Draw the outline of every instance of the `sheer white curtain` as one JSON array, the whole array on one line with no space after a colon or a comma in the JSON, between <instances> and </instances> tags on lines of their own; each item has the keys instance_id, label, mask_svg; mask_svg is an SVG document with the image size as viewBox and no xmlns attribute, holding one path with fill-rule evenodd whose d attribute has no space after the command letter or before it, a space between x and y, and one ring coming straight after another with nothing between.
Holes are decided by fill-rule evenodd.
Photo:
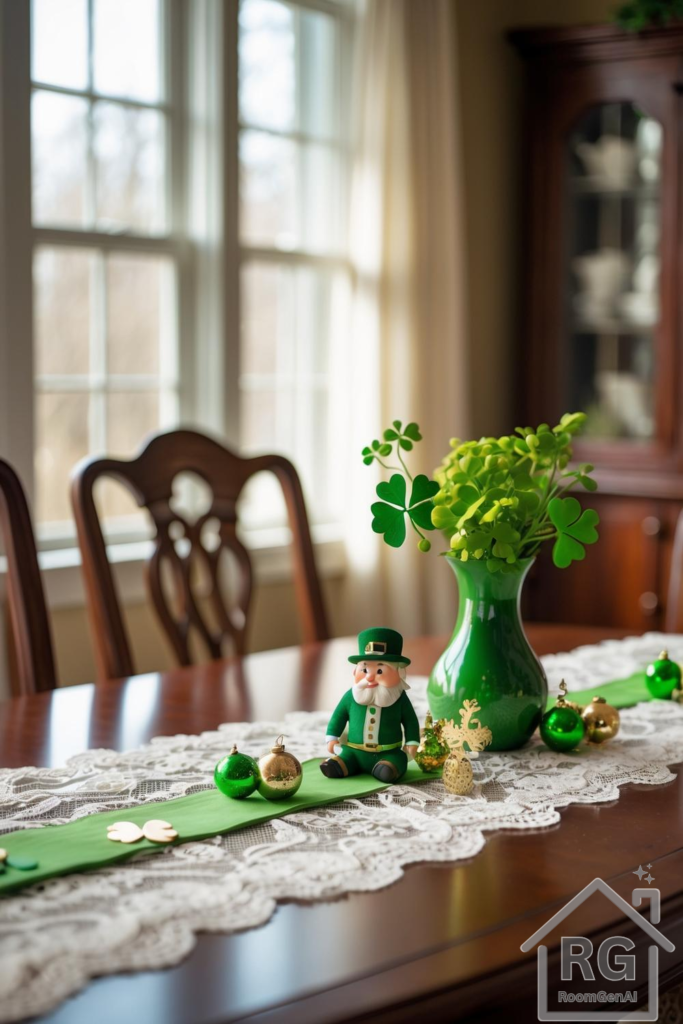
<instances>
[{"instance_id":1,"label":"sheer white curtain","mask_svg":"<svg viewBox=\"0 0 683 1024\"><path fill-rule=\"evenodd\" d=\"M395 419L419 422L425 440L418 445L410 469L431 474L454 436L467 436L469 422L467 347L465 333L462 193L454 0L361 0L353 101L356 125L351 205L351 252L356 275L350 340L344 348L337 370L344 381L345 446L350 458L345 478L346 531L349 565L341 628L352 632L371 624L390 624L407 635L450 630L455 610L455 582L438 553L445 545L436 533L429 556L416 551L417 536L410 530L404 549L392 550L371 532L369 507L380 475L362 465L359 451Z\"/></svg>"}]
</instances>

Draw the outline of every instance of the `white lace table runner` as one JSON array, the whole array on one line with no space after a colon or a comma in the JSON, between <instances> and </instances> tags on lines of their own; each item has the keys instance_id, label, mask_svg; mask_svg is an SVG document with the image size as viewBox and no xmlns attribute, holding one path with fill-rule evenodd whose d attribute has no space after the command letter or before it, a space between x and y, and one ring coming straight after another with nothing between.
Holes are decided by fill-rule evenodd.
<instances>
[{"instance_id":1,"label":"white lace table runner","mask_svg":"<svg viewBox=\"0 0 683 1024\"><path fill-rule=\"evenodd\" d=\"M8 1021L48 1011L95 976L125 971L153 969L176 964L190 951L198 931L233 931L266 923L280 899L321 900L352 891L378 890L398 879L407 863L453 861L474 856L484 845L486 831L537 828L555 824L564 805L616 800L623 783L663 784L674 778L667 766L680 761L683 744L683 705L656 701L623 711L620 736L610 744L569 754L552 753L536 738L521 751L483 754L477 765L477 784L472 797L450 797L438 779L411 786L396 785L378 794L296 814L220 837L170 848L111 868L59 878L0 900L0 1020ZM65 768L0 769L0 832L71 821L88 814L185 795L212 786L213 766L235 740L243 750L260 755L281 731L300 760L325 755L326 713L293 713L282 722L228 725L198 736L161 737L135 751L90 750L71 759ZM683 636L650 635L605 643L543 658L553 693L564 676L570 689L581 690L633 674L667 646L673 658L683 661ZM412 677L410 696L421 721L427 710L425 678Z\"/></svg>"}]
</instances>

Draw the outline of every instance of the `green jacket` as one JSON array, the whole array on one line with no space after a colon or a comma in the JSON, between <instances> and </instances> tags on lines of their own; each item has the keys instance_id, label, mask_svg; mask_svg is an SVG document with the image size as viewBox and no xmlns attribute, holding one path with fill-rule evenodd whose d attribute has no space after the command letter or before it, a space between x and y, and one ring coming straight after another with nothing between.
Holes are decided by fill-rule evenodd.
<instances>
[{"instance_id":1,"label":"green jacket","mask_svg":"<svg viewBox=\"0 0 683 1024\"><path fill-rule=\"evenodd\" d=\"M399 743L409 745L420 743L420 728L416 714L405 690L395 703L388 707L380 708L375 705L361 705L353 697L352 689L348 689L341 699L330 719L327 730L327 739L339 739L348 722L348 739L350 743L369 744L386 744Z\"/></svg>"}]
</instances>

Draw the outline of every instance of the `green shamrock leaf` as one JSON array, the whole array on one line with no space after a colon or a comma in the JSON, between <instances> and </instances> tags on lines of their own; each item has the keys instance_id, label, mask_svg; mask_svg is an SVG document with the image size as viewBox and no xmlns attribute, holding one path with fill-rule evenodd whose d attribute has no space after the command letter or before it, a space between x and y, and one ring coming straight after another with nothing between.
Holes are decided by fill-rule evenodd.
<instances>
[{"instance_id":1,"label":"green shamrock leaf","mask_svg":"<svg viewBox=\"0 0 683 1024\"><path fill-rule=\"evenodd\" d=\"M593 509L587 509L582 512L580 502L574 496L565 498L553 498L548 505L548 514L558 533L553 550L553 560L555 565L562 568L569 566L573 560L579 561L585 558L585 545L594 543L599 539L596 527L599 522L599 516Z\"/></svg>"},{"instance_id":2,"label":"green shamrock leaf","mask_svg":"<svg viewBox=\"0 0 683 1024\"><path fill-rule=\"evenodd\" d=\"M373 514L372 529L375 533L382 534L386 544L398 548L404 543L406 537L405 510L382 502L376 502L371 505L371 510Z\"/></svg>"},{"instance_id":3,"label":"green shamrock leaf","mask_svg":"<svg viewBox=\"0 0 683 1024\"><path fill-rule=\"evenodd\" d=\"M416 442L420 441L422 437L417 423L413 422L407 424L403 432L404 436Z\"/></svg>"},{"instance_id":4,"label":"green shamrock leaf","mask_svg":"<svg viewBox=\"0 0 683 1024\"><path fill-rule=\"evenodd\" d=\"M377 485L376 492L378 497L394 505L398 505L404 510L406 506L406 482L403 476L397 473L392 476L389 481L383 481Z\"/></svg>"},{"instance_id":5,"label":"green shamrock leaf","mask_svg":"<svg viewBox=\"0 0 683 1024\"><path fill-rule=\"evenodd\" d=\"M431 531L435 528L432 522L433 499L439 489L439 485L436 481L430 480L425 474L420 474L414 478L408 511L411 520L420 528Z\"/></svg>"},{"instance_id":6,"label":"green shamrock leaf","mask_svg":"<svg viewBox=\"0 0 683 1024\"><path fill-rule=\"evenodd\" d=\"M376 494L382 501L373 503L371 510L373 514L372 528L374 532L382 534L386 543L394 547L399 547L404 543L406 536L406 514L417 527L426 530L434 530L431 518L434 497L439 489L438 483L421 474L414 478L409 504L406 503L406 479L399 474L393 474L389 481L384 481L377 485Z\"/></svg>"},{"instance_id":7,"label":"green shamrock leaf","mask_svg":"<svg viewBox=\"0 0 683 1024\"><path fill-rule=\"evenodd\" d=\"M435 481L429 479L425 474L419 474L414 479L411 494L410 503L410 507L414 506L421 502L425 501L434 497L439 492L439 484Z\"/></svg>"}]
</instances>

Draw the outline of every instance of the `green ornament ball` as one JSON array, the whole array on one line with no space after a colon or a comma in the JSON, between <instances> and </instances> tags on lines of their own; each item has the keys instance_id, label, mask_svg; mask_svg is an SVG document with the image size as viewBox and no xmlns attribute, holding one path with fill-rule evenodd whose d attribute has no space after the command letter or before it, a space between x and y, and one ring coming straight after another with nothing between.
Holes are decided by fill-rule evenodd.
<instances>
[{"instance_id":1,"label":"green ornament ball","mask_svg":"<svg viewBox=\"0 0 683 1024\"><path fill-rule=\"evenodd\" d=\"M667 699L671 697L673 691L681 686L681 667L669 658L667 650L661 652L661 656L646 667L646 685L651 695L658 699Z\"/></svg>"},{"instance_id":2,"label":"green ornament ball","mask_svg":"<svg viewBox=\"0 0 683 1024\"><path fill-rule=\"evenodd\" d=\"M426 553L430 551L431 547L431 542L426 538L422 538L418 543L418 548L421 552Z\"/></svg>"},{"instance_id":3,"label":"green ornament ball","mask_svg":"<svg viewBox=\"0 0 683 1024\"><path fill-rule=\"evenodd\" d=\"M552 708L543 716L540 726L540 735L547 746L552 750L559 752L565 752L575 749L584 738L585 726L580 714L573 708L565 705Z\"/></svg>"},{"instance_id":4,"label":"green ornament ball","mask_svg":"<svg viewBox=\"0 0 683 1024\"><path fill-rule=\"evenodd\" d=\"M239 752L235 744L229 754L216 765L214 773L214 781L217 788L225 795L233 799L243 799L249 796L256 790L260 780L259 768L256 760L248 755Z\"/></svg>"}]
</instances>

